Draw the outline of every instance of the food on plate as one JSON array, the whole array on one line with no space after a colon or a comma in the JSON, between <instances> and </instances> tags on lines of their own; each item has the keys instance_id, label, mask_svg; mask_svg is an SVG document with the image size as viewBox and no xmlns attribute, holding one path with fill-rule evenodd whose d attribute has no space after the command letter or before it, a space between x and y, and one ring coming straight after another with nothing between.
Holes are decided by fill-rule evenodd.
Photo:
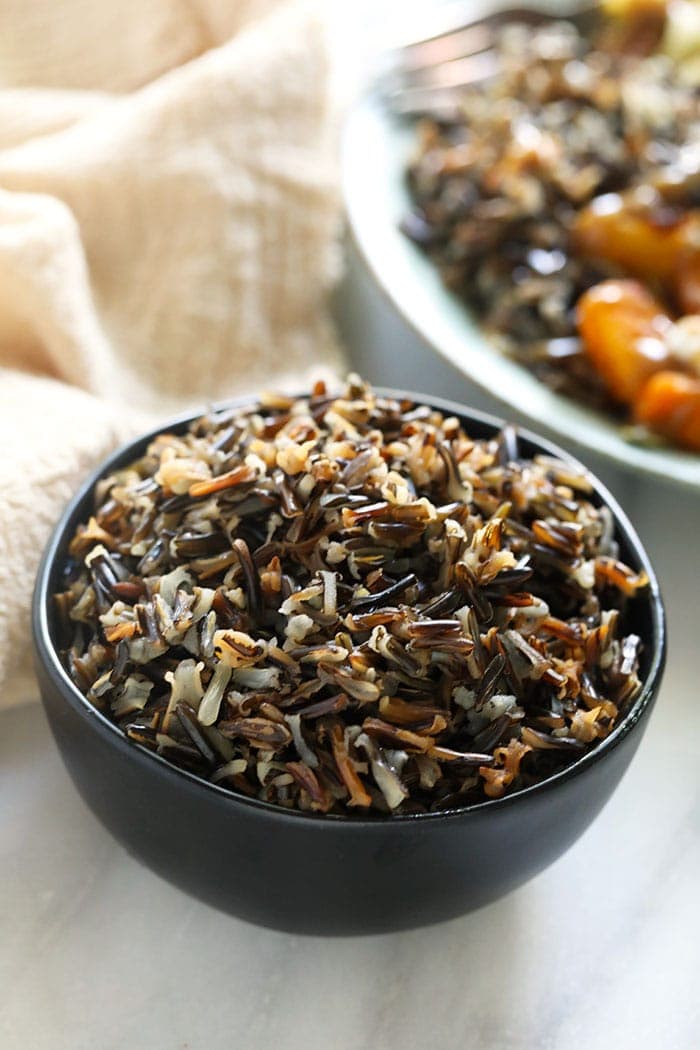
<instances>
[{"instance_id":1,"label":"food on plate","mask_svg":"<svg viewBox=\"0 0 700 1050\"><path fill-rule=\"evenodd\" d=\"M665 435L672 441L682 446L700 452L700 378L677 371L664 370L655 374L644 386L635 405L635 418L640 422L647 425Z\"/></svg>"},{"instance_id":2,"label":"food on plate","mask_svg":"<svg viewBox=\"0 0 700 1050\"><path fill-rule=\"evenodd\" d=\"M461 807L523 789L568 766L609 735L639 689L640 639L626 627L626 608L648 579L620 560L611 512L596 499L589 477L571 464L546 456L522 457L512 428L487 438L471 435L458 418L404 398L377 394L355 376L338 395L318 383L306 399L267 394L252 405L215 410L193 421L184 433L159 432L140 456L97 483L92 516L77 527L69 548L62 590L55 597L64 636L62 660L74 684L130 741L232 793L310 813L352 815L413 814Z\"/></svg>"},{"instance_id":3,"label":"food on plate","mask_svg":"<svg viewBox=\"0 0 700 1050\"><path fill-rule=\"evenodd\" d=\"M612 397L621 404L632 406L647 380L656 372L669 367L668 332L672 325L662 306L641 283L631 280L609 280L593 286L582 295L577 304L578 327L588 356Z\"/></svg>"},{"instance_id":4,"label":"food on plate","mask_svg":"<svg viewBox=\"0 0 700 1050\"><path fill-rule=\"evenodd\" d=\"M645 286L633 280L608 280L592 287L580 297L577 307L577 321L584 349L612 398L628 408L636 421L665 436L675 444L693 451L700 451L700 405L698 401L700 386L700 316L687 316L675 324Z\"/></svg>"},{"instance_id":5,"label":"food on plate","mask_svg":"<svg viewBox=\"0 0 700 1050\"><path fill-rule=\"evenodd\" d=\"M404 231L434 260L446 285L470 306L499 346L557 391L589 404L622 423L643 423L648 440L665 440L699 452L694 427L678 426L635 404L641 378L657 370L652 360L677 376L673 386L678 394L700 379L698 361L681 361L655 328L657 316L670 339L674 326L700 314L700 93L686 60L700 61L700 30L680 55L679 4L613 4L588 36L564 20L537 29L510 23L497 30L498 70L491 78L460 91L453 113L440 112L421 121L417 131L417 148L406 173L413 207L403 224ZM617 305L606 301L612 282L621 290ZM658 345L638 345L640 335ZM639 441L639 426L627 431Z\"/></svg>"},{"instance_id":6,"label":"food on plate","mask_svg":"<svg viewBox=\"0 0 700 1050\"><path fill-rule=\"evenodd\" d=\"M573 246L582 256L605 262L654 286L658 285L672 299L677 294L679 282L689 267L696 274L700 257L700 210L674 205L647 185L630 194L606 194L596 198L575 217L573 228Z\"/></svg>"}]
</instances>

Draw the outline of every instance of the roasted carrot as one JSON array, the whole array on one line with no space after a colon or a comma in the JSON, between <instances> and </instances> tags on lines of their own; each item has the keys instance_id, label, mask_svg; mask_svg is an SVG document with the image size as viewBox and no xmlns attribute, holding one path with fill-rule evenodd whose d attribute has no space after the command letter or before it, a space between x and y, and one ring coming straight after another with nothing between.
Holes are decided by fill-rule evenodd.
<instances>
[{"instance_id":1,"label":"roasted carrot","mask_svg":"<svg viewBox=\"0 0 700 1050\"><path fill-rule=\"evenodd\" d=\"M700 379L677 371L665 370L653 375L643 387L634 406L634 413L637 420L681 446L700 453Z\"/></svg>"},{"instance_id":2,"label":"roasted carrot","mask_svg":"<svg viewBox=\"0 0 700 1050\"><path fill-rule=\"evenodd\" d=\"M700 253L687 259L680 268L675 281L675 293L677 301L682 313L688 315L700 314Z\"/></svg>"},{"instance_id":3,"label":"roasted carrot","mask_svg":"<svg viewBox=\"0 0 700 1050\"><path fill-rule=\"evenodd\" d=\"M577 323L585 350L612 397L623 404L632 404L648 377L669 366L669 354L664 337L672 324L662 306L641 283L631 280L609 280L594 286L582 295L577 304Z\"/></svg>"}]
</instances>

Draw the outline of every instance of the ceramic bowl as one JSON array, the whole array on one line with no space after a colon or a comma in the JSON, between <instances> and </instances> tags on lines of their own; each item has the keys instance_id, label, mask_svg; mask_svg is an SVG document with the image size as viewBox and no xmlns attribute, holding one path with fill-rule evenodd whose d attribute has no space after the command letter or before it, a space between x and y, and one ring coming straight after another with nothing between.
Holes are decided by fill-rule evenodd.
<instances>
[{"instance_id":1,"label":"ceramic bowl","mask_svg":"<svg viewBox=\"0 0 700 1050\"><path fill-rule=\"evenodd\" d=\"M58 656L58 625L51 596L60 589L68 544L77 524L92 513L95 483L114 469L140 456L154 434L165 429L184 432L191 416L139 438L112 455L89 478L63 513L47 546L37 579L33 603L33 627L37 670L45 711L65 764L86 804L128 850L164 878L212 905L256 923L296 932L346 934L395 930L446 920L500 897L538 873L572 845L606 804L629 764L644 733L661 680L665 651L664 615L656 577L637 535L613 497L594 478L595 500L611 507L622 558L634 568L645 570L651 586L630 604L626 627L642 637L641 691L610 736L564 771L517 794L442 813L373 818L307 815L231 794L128 741L119 729L90 705L70 679ZM502 428L502 421L428 396L383 392L398 397L407 396L459 417L473 437L488 437ZM548 442L520 429L520 453L527 458L541 451L571 461L569 456Z\"/></svg>"}]
</instances>

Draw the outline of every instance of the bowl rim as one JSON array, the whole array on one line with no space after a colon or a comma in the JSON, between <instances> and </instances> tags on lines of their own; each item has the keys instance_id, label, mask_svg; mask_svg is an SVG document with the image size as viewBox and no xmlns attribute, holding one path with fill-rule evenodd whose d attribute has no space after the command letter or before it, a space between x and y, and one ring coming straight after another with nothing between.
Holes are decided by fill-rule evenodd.
<instances>
[{"instance_id":1,"label":"bowl rim","mask_svg":"<svg viewBox=\"0 0 700 1050\"><path fill-rule=\"evenodd\" d=\"M80 516L79 511L99 480L139 455L157 434L181 431L203 414L256 404L254 395L213 402L203 410L191 410L170 418L118 447L89 473L58 517L42 555L33 592L31 616L35 654L54 685L76 713L89 720L95 730L106 735L112 745L122 749L127 760L146 761L152 768L211 792L228 803L284 820L305 821L310 825L358 828L408 827L452 820L518 805L552 790L594 767L629 735L654 703L661 682L667 654L666 617L658 580L645 548L630 521L609 489L580 461L553 442L515 424L516 436L582 472L590 480L596 497L610 508L614 518L616 535L621 537L649 579L648 598L652 620L651 661L640 690L630 707L613 731L569 766L539 782L505 796L429 813L363 815L306 813L230 791L172 763L159 754L129 740L120 728L91 704L70 678L51 639L49 603L53 595L49 583L56 563ZM471 424L497 433L507 423L503 418L446 399L384 387L372 387L375 395L427 405L446 415L455 415L468 429Z\"/></svg>"}]
</instances>

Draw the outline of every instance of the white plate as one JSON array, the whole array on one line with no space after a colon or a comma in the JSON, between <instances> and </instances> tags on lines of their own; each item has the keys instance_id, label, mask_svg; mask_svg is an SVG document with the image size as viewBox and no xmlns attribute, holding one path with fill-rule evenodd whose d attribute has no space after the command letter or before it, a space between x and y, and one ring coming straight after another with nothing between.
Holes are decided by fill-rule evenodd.
<instances>
[{"instance_id":1,"label":"white plate","mask_svg":"<svg viewBox=\"0 0 700 1050\"><path fill-rule=\"evenodd\" d=\"M503 355L490 342L464 304L443 286L436 267L398 228L411 205L404 179L404 169L414 147L414 129L390 116L376 99L368 97L356 105L347 120L343 145L343 183L346 208L351 231L376 281L406 320L429 345L477 385L536 424L539 429L598 454L633 471L700 490L700 456L672 449L637 446L625 440L617 426L603 415L553 392L522 366Z\"/></svg>"}]
</instances>

